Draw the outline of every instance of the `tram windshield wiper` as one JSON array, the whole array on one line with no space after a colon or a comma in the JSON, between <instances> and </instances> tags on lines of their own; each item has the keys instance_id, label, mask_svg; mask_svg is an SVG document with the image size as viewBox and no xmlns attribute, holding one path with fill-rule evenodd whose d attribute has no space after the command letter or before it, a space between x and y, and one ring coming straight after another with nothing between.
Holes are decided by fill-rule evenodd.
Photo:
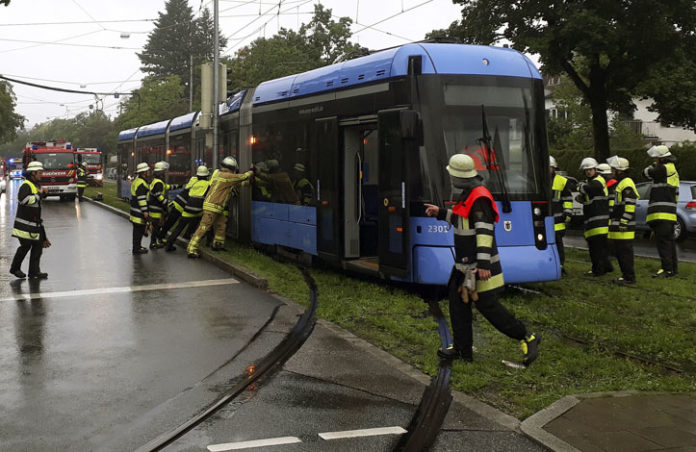
<instances>
[{"instance_id":1,"label":"tram windshield wiper","mask_svg":"<svg viewBox=\"0 0 696 452\"><path fill-rule=\"evenodd\" d=\"M497 128L496 129L495 138L491 147L492 140L487 125L487 119L484 105L481 105L482 115L482 129L483 137L478 140L484 147L484 158L489 175L493 176L494 172L496 176L496 182L498 183L502 198L501 200L504 214L511 212L511 203L505 179L505 175L503 173L504 163L502 155L499 158L496 150L500 149L501 145Z\"/></svg>"}]
</instances>

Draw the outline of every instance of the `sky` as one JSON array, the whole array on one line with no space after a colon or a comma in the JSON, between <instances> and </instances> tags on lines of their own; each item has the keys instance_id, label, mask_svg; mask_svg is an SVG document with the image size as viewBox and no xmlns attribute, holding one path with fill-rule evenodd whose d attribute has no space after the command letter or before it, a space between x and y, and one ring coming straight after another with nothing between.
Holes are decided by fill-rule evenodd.
<instances>
[{"instance_id":1,"label":"sky","mask_svg":"<svg viewBox=\"0 0 696 452\"><path fill-rule=\"evenodd\" d=\"M104 93L99 95L62 93L13 83L18 113L26 117L25 128L56 118L70 118L95 108L103 109L113 120L118 113L118 104L126 96L115 97L108 93L127 93L139 87L143 75L136 52L141 52L160 12L164 10L165 0L12 0L8 7L0 6L0 74L6 77L43 85L68 89ZM461 17L461 7L448 0L218 0L221 34L227 38L229 45L220 52L225 56L234 56L234 52L259 37L272 37L281 27L295 29L312 19L314 4L321 3L337 17L347 16L353 20L353 41L374 50L420 40L433 29L446 28ZM213 12L213 0L188 0L196 16L207 6Z\"/></svg>"}]
</instances>

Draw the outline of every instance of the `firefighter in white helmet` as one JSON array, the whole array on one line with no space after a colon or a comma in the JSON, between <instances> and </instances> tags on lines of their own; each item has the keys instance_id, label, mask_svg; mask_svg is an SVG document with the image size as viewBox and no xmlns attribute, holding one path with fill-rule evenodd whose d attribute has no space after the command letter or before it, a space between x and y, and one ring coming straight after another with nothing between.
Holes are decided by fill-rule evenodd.
<instances>
[{"instance_id":1,"label":"firefighter in white helmet","mask_svg":"<svg viewBox=\"0 0 696 452\"><path fill-rule=\"evenodd\" d=\"M675 164L675 159L667 146L659 145L650 147L647 153L653 160L653 164L644 169L644 175L653 181L649 200L646 221L654 232L661 261L661 267L652 277L668 277L675 276L678 272L678 260L674 235L674 227L677 222L676 210L679 190L679 176Z\"/></svg>"},{"instance_id":2,"label":"firefighter in white helmet","mask_svg":"<svg viewBox=\"0 0 696 452\"><path fill-rule=\"evenodd\" d=\"M628 173L629 169L629 163L627 159L617 156L613 156L606 160L612 169L613 176L617 182L613 191L613 205L611 211L608 238L612 246L618 261L623 276L613 281L618 284L635 284L636 280L634 265L633 241L635 236L635 216L636 202L639 197L637 189L634 182Z\"/></svg>"},{"instance_id":3,"label":"firefighter in white helmet","mask_svg":"<svg viewBox=\"0 0 696 452\"><path fill-rule=\"evenodd\" d=\"M147 198L148 198L149 188L148 180L150 173L150 168L149 164L145 162L141 162L136 166L135 173L135 177L131 184L130 215L130 220L133 224L132 253L134 255L144 254L148 252L148 248L142 247L141 242L146 230L147 225L150 220Z\"/></svg>"},{"instance_id":4,"label":"firefighter in white helmet","mask_svg":"<svg viewBox=\"0 0 696 452\"><path fill-rule=\"evenodd\" d=\"M238 174L238 164L234 157L228 156L223 159L218 170L214 173L210 181L210 187L203 203L203 214L199 225L189 243L187 250L188 257L193 258L201 257L198 250L201 238L212 228L214 232L214 236L212 249L217 251L224 250L226 235L227 216L225 215L226 209L235 188L247 185L253 180L253 164L250 170L242 174Z\"/></svg>"},{"instance_id":5,"label":"firefighter in white helmet","mask_svg":"<svg viewBox=\"0 0 696 452\"><path fill-rule=\"evenodd\" d=\"M609 261L608 252L608 230L609 218L608 193L604 179L597 172L598 163L594 158L588 157L581 160L580 169L584 171L587 180L583 183L579 184L578 189L580 193L576 199L583 205L584 227L584 236L588 245L592 268L585 274L589 276L600 276L613 271L613 267Z\"/></svg>"},{"instance_id":6,"label":"firefighter in white helmet","mask_svg":"<svg viewBox=\"0 0 696 452\"><path fill-rule=\"evenodd\" d=\"M209 169L204 165L197 167L195 182L191 185L184 189L186 202L184 202L182 214L176 226L167 239L165 251L170 252L176 250L175 243L177 238L184 230L189 231L193 228L196 229L203 212L203 204L210 185L209 178Z\"/></svg>"},{"instance_id":7,"label":"firefighter in white helmet","mask_svg":"<svg viewBox=\"0 0 696 452\"><path fill-rule=\"evenodd\" d=\"M451 224L454 230L455 259L448 285L450 314L454 340L451 346L438 350L438 356L447 359L461 359L472 362L473 333L472 328L472 303L487 320L501 332L509 337L520 341L525 365L531 364L537 357L540 337L527 331L526 327L498 301L497 295L504 287L503 275L496 244L494 224L499 218L497 205L475 169L473 158L464 154L455 154L450 159L447 168L451 182L455 188L462 190L456 205L451 209L443 208L430 204L425 204L427 216L436 217Z\"/></svg>"},{"instance_id":8,"label":"firefighter in white helmet","mask_svg":"<svg viewBox=\"0 0 696 452\"><path fill-rule=\"evenodd\" d=\"M549 165L552 182L552 200L551 204L554 221L555 241L557 246L562 274L565 273L564 265L565 259L564 245L563 240L567 225L571 222L573 210L572 193L572 186L575 185L566 178L556 173L558 165L554 157L550 155L549 160Z\"/></svg>"},{"instance_id":9,"label":"firefighter in white helmet","mask_svg":"<svg viewBox=\"0 0 696 452\"><path fill-rule=\"evenodd\" d=\"M48 277L47 273L40 271L40 260L43 248L51 245L47 238L41 216L41 200L48 195L48 188L39 186L43 169L42 162L32 161L27 166L25 170L26 178L19 187L17 194L18 205L13 228L12 236L19 238L20 245L15 254L10 267L10 273L19 278L24 278L28 276L20 269L26 254L30 252L30 256L28 274L29 278L44 279Z\"/></svg>"},{"instance_id":10,"label":"firefighter in white helmet","mask_svg":"<svg viewBox=\"0 0 696 452\"><path fill-rule=\"evenodd\" d=\"M164 229L165 221L168 205L168 191L169 187L165 181L166 175L169 165L166 161L155 162L153 176L149 186L148 203L148 207L152 229L150 245L149 249L156 249L164 247L163 239L166 232Z\"/></svg>"}]
</instances>

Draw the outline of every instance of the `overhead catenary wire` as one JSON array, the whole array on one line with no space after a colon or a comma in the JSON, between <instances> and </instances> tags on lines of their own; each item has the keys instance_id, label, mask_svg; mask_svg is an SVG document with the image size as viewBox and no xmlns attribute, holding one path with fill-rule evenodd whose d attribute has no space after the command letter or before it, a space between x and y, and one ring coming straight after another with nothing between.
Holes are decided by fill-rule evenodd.
<instances>
[{"instance_id":1,"label":"overhead catenary wire","mask_svg":"<svg viewBox=\"0 0 696 452\"><path fill-rule=\"evenodd\" d=\"M53 91L72 93L79 94L85 94L97 96L104 95L108 96L113 95L129 95L133 93L129 92L103 92L83 91L65 88L55 87L19 80L4 76L0 74L0 79L1 79L15 83Z\"/></svg>"}]
</instances>

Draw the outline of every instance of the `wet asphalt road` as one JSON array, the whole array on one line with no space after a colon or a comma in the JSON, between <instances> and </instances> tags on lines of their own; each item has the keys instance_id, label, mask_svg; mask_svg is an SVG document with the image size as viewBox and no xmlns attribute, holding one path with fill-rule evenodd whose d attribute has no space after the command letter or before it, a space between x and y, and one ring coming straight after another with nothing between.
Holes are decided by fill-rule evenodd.
<instances>
[{"instance_id":1,"label":"wet asphalt road","mask_svg":"<svg viewBox=\"0 0 696 452\"><path fill-rule=\"evenodd\" d=\"M252 364L278 345L297 321L298 307L240 282L205 261L187 259L183 253L152 252L143 256L130 255L131 223L90 203L60 202L53 197L43 203L43 216L52 247L44 251L41 269L50 275L45 281L17 280L6 272L18 243L11 235L15 182L0 199L0 450L25 451L50 450L132 451L165 436L206 408L245 376ZM245 449L269 451L392 451L401 436L393 431L407 428L428 382L389 355L320 322L305 345L274 375L262 379L218 412L164 449L170 451L230 450L241 442L292 438L293 443ZM485 450L538 451L543 449L474 403L454 400L433 451ZM369 435L386 427L391 433L340 439L323 439L319 434L358 430Z\"/></svg>"}]
</instances>

